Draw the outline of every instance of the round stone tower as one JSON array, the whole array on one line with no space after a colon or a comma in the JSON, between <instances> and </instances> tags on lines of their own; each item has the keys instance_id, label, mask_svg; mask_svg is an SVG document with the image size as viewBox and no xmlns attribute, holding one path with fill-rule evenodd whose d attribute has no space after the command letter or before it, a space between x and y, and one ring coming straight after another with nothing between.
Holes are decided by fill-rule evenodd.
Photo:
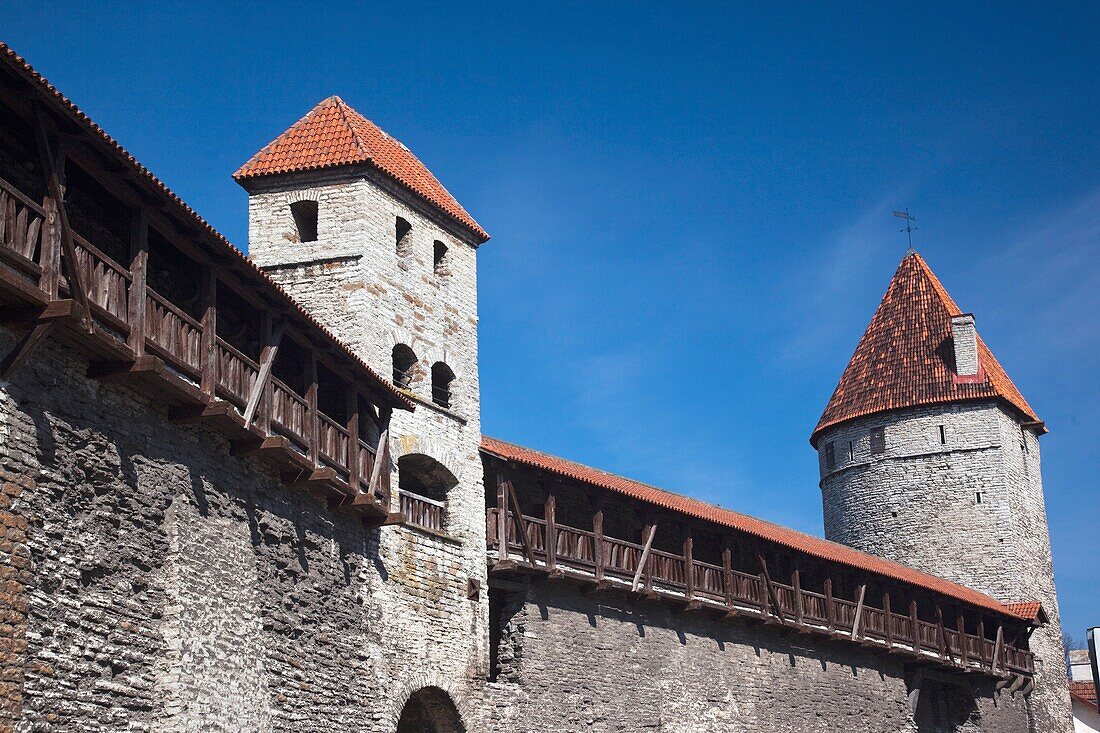
<instances>
[{"instance_id":1,"label":"round stone tower","mask_svg":"<svg viewBox=\"0 0 1100 733\"><path fill-rule=\"evenodd\" d=\"M902 261L810 439L819 455L826 538L971 587L1048 620L1032 634L1030 645L1037 657L1036 685L1031 697L1035 731L1064 731L1070 728L1066 675L1040 467L1039 437L1047 430L975 330L973 315L961 311L917 252L909 252Z\"/></svg>"}]
</instances>

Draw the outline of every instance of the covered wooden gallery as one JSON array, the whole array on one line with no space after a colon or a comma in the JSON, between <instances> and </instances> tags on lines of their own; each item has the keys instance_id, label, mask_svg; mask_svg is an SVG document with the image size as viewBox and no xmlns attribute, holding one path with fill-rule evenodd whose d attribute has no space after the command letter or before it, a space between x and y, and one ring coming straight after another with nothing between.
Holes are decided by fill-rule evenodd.
<instances>
[{"instance_id":1,"label":"covered wooden gallery","mask_svg":"<svg viewBox=\"0 0 1100 733\"><path fill-rule=\"evenodd\" d=\"M412 409L412 403L337 340L112 139L11 50L0 43L0 316L5 326L21 332L13 348L0 355L0 379L7 379L46 338L62 339L89 357L88 377L131 381L168 406L172 421L204 421L229 434L235 454L263 454L275 462L285 483L318 492L338 507L361 514L370 526L399 520L390 513L390 478L387 431L393 409Z\"/></svg>"},{"instance_id":2,"label":"covered wooden gallery","mask_svg":"<svg viewBox=\"0 0 1100 733\"><path fill-rule=\"evenodd\" d=\"M992 676L1017 689L1030 686L1035 664L1027 643L1032 630L1044 620L1037 603L1003 604L974 590L802 533L559 458L491 438L482 439L486 466L487 532L492 576L524 575L576 582L594 589L631 594L672 604L680 609L743 622L768 624L783 630L850 642L951 670Z\"/></svg>"}]
</instances>

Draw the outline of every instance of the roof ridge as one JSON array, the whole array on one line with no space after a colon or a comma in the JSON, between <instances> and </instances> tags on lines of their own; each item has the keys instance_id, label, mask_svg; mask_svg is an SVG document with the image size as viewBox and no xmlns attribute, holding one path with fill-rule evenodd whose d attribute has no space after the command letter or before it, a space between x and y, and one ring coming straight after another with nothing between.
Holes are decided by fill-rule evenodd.
<instances>
[{"instance_id":1,"label":"roof ridge","mask_svg":"<svg viewBox=\"0 0 1100 733\"><path fill-rule=\"evenodd\" d=\"M355 126L349 118L349 113L353 113L369 124L374 124L353 109L337 95L333 95L330 99L334 100L335 106L343 121L365 161L371 161L372 157L369 150Z\"/></svg>"}]
</instances>

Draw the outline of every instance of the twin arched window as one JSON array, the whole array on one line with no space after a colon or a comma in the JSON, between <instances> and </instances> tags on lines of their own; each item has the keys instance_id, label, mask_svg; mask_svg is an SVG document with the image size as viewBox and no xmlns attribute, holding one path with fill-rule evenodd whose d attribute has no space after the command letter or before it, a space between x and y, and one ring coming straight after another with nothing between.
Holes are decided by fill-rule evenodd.
<instances>
[{"instance_id":1,"label":"twin arched window","mask_svg":"<svg viewBox=\"0 0 1100 733\"><path fill-rule=\"evenodd\" d=\"M414 351L407 344L397 344L392 351L393 382L397 387L408 390L412 390L414 384L420 376L418 359ZM444 408L451 408L453 403L453 390L455 379L454 373L446 363L440 361L431 366L431 398L434 403Z\"/></svg>"}]
</instances>

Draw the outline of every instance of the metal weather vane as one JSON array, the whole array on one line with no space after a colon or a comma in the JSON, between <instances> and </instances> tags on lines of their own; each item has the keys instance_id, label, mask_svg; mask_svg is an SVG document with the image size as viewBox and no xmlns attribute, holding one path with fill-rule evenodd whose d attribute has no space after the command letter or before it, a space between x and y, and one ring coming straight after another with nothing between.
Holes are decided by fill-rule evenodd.
<instances>
[{"instance_id":1,"label":"metal weather vane","mask_svg":"<svg viewBox=\"0 0 1100 733\"><path fill-rule=\"evenodd\" d=\"M918 228L912 225L916 220L916 218L910 215L908 208L903 211L893 211L892 216L902 219L906 221L906 227L898 231L907 233L908 237L908 251L913 251L912 238L912 232Z\"/></svg>"}]
</instances>

